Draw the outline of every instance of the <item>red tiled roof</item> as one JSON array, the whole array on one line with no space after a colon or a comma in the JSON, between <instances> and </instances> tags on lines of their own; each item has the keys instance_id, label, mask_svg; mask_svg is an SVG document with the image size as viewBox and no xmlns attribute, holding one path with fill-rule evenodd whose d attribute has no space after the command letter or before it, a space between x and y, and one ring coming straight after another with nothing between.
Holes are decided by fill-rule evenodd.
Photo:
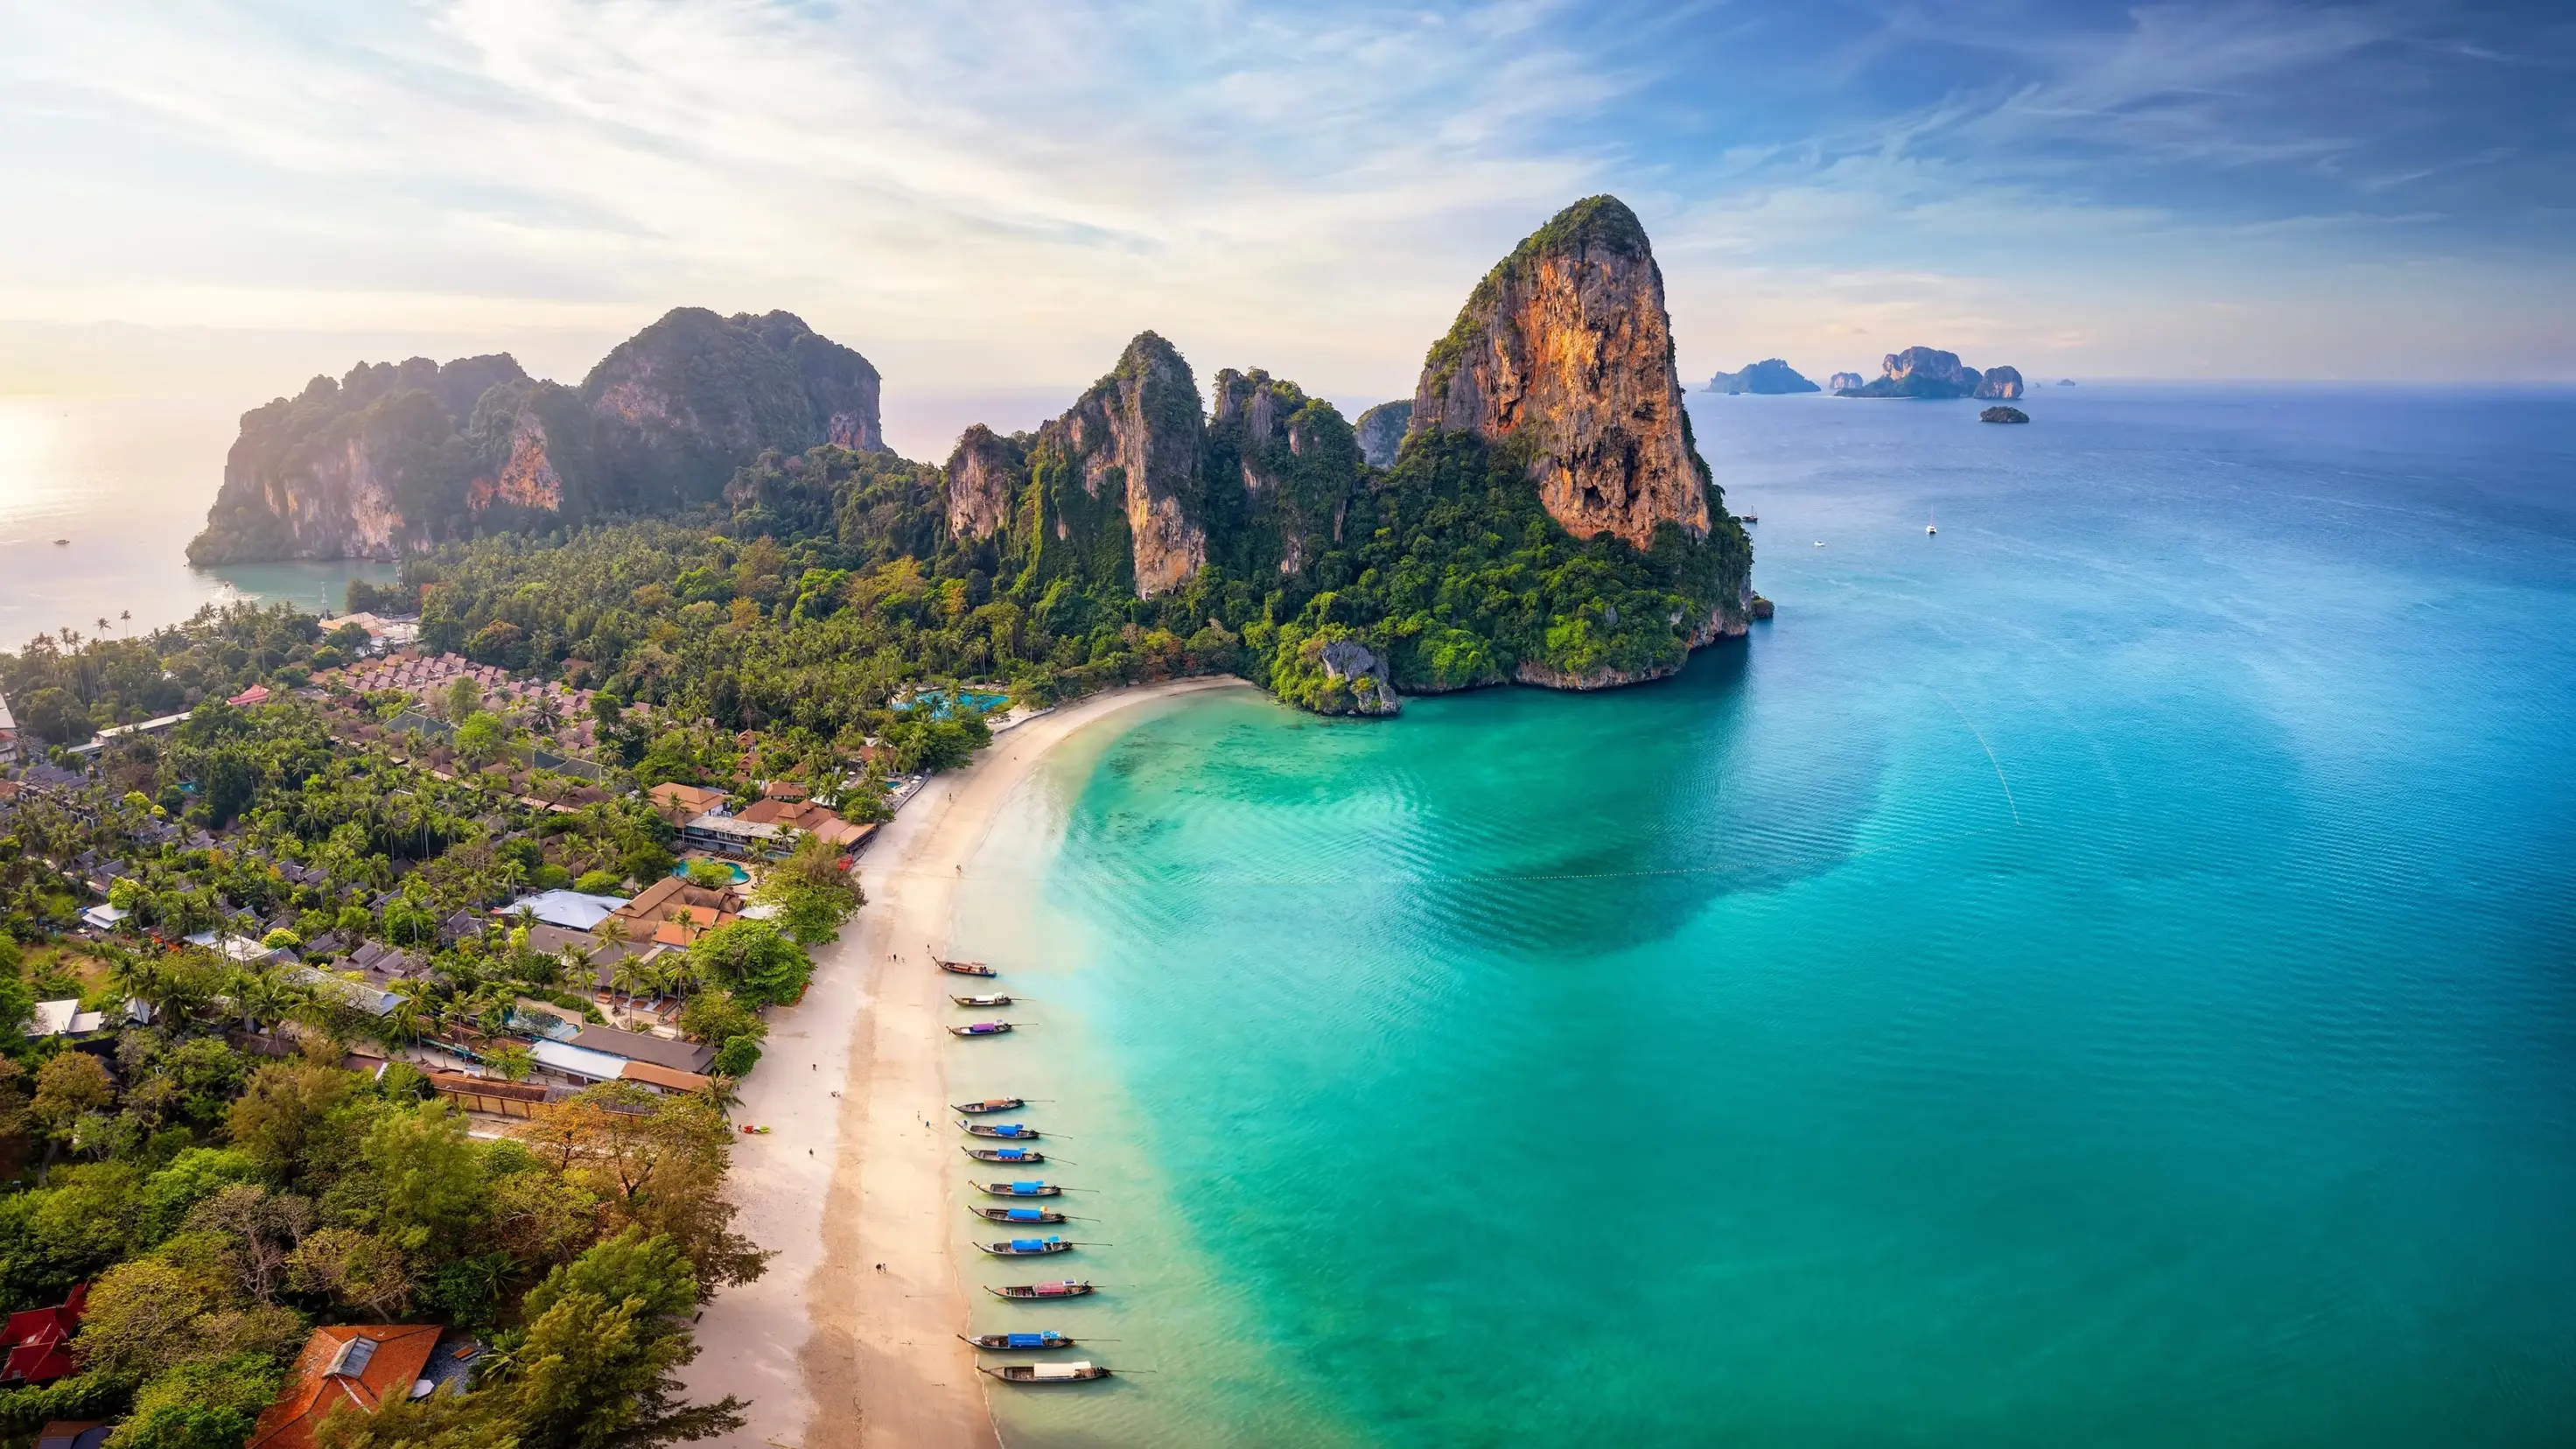
<instances>
[{"instance_id":1,"label":"red tiled roof","mask_svg":"<svg viewBox=\"0 0 2576 1449\"><path fill-rule=\"evenodd\" d=\"M85 1308L87 1284L75 1286L62 1305L11 1313L0 1335L6 1346L5 1367L0 1367L0 1383L44 1383L70 1375L78 1368L65 1346L80 1324Z\"/></svg>"},{"instance_id":2,"label":"red tiled roof","mask_svg":"<svg viewBox=\"0 0 2576 1449\"><path fill-rule=\"evenodd\" d=\"M261 1415L244 1449L310 1449L313 1432L326 1416L344 1404L372 1414L388 1401L406 1398L428 1363L442 1330L436 1325L350 1325L317 1329L298 1356L286 1387ZM374 1343L372 1350L351 1350L348 1346L362 1339ZM363 1354L363 1362L350 1362Z\"/></svg>"}]
</instances>

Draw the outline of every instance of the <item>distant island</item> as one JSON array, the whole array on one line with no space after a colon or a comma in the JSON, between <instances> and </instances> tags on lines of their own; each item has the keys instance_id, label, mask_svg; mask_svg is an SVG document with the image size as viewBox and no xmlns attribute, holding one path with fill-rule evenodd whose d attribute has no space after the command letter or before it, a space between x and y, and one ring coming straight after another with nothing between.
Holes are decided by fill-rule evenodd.
<instances>
[{"instance_id":1,"label":"distant island","mask_svg":"<svg viewBox=\"0 0 2576 1449\"><path fill-rule=\"evenodd\" d=\"M1837 395L1841 395L1847 392L1855 392L1865 386L1866 380L1859 374L1851 372L1836 372L1830 375L1827 385L1827 390Z\"/></svg>"},{"instance_id":2,"label":"distant island","mask_svg":"<svg viewBox=\"0 0 2576 1449\"><path fill-rule=\"evenodd\" d=\"M1712 376L1705 391L1733 395L1742 394L1775 395L1814 393L1820 391L1817 385L1794 370L1783 359L1773 358L1754 363L1735 373L1718 373Z\"/></svg>"},{"instance_id":3,"label":"distant island","mask_svg":"<svg viewBox=\"0 0 2576 1449\"><path fill-rule=\"evenodd\" d=\"M2008 406L1998 405L1986 408L1980 414L1979 420L1984 423L2005 424L2026 424L2031 420L2022 410Z\"/></svg>"},{"instance_id":4,"label":"distant island","mask_svg":"<svg viewBox=\"0 0 2576 1449\"><path fill-rule=\"evenodd\" d=\"M1218 371L1207 391L1170 343L1152 331L1052 423L1012 435L978 425L961 436L943 465L895 457L881 440L876 369L786 312L730 315L680 308L620 345L576 387L531 379L507 356L358 367L245 417L207 528L190 548L195 562L371 556L406 560L400 604L418 601L424 641L548 674L578 662L591 675L618 676L645 656L693 636L780 628L791 635L862 597L874 608L928 590L923 636L1037 698L1174 672L1236 672L1306 709L1326 713L1392 714L1403 695L1515 682L1586 690L1670 675L1693 649L1746 631L1751 547L1691 438L1663 290L1645 230L1617 198L1578 201L1522 242L1470 294L1449 332L1428 350L1411 400L1369 409L1356 429L1332 405L1258 368ZM594 594L597 548L626 546L622 530L677 519L707 536L720 569L672 558L665 535L635 532L642 582L609 591L606 608L560 617L537 601ZM734 681L748 711L793 716L794 670L743 671ZM565 549L504 546L593 527L592 563ZM750 590L741 558L761 549L766 593ZM470 592L449 561L463 545L478 583Z\"/></svg>"},{"instance_id":5,"label":"distant island","mask_svg":"<svg viewBox=\"0 0 2576 1449\"><path fill-rule=\"evenodd\" d=\"M2023 396L2024 384L2018 369L2002 364L1984 372L1965 366L1954 352L1918 346L1885 356L1881 378L1862 384L1856 374L1838 373L1834 376L1836 396L1871 398L1958 399L2015 399Z\"/></svg>"}]
</instances>

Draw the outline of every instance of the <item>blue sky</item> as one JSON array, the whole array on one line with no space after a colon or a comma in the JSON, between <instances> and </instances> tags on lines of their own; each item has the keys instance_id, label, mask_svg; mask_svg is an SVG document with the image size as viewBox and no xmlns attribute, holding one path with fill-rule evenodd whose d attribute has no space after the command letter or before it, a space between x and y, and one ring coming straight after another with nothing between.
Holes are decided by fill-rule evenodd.
<instances>
[{"instance_id":1,"label":"blue sky","mask_svg":"<svg viewBox=\"0 0 2576 1449\"><path fill-rule=\"evenodd\" d=\"M2437 4L1706 3L1371 6L986 0L978 5L486 0L377 4L0 0L0 388L95 387L128 378L264 396L367 355L502 348L563 377L672 304L790 309L869 354L889 376L889 412L965 394L1041 400L1099 373L1128 334L1151 326L1178 340L1200 370L1261 364L1339 399L1398 394L1482 268L1562 203L1607 189L1638 208L1663 260L1684 368L1695 376L1776 353L1818 374L1917 343L2074 376L2576 378L2576 6Z\"/></svg>"}]
</instances>

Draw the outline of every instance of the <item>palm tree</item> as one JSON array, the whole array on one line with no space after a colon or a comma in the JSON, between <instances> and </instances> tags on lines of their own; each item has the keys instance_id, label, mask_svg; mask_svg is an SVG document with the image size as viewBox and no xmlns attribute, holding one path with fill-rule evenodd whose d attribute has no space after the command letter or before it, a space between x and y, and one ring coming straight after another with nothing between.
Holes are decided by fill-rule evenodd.
<instances>
[{"instance_id":1,"label":"palm tree","mask_svg":"<svg viewBox=\"0 0 2576 1449\"><path fill-rule=\"evenodd\" d=\"M611 986L626 997L625 1004L631 1008L638 988L650 984L652 974L637 956L630 955L620 959L611 969Z\"/></svg>"},{"instance_id":2,"label":"palm tree","mask_svg":"<svg viewBox=\"0 0 2576 1449\"><path fill-rule=\"evenodd\" d=\"M593 933L606 948L620 948L629 946L632 938L629 922L624 917L612 914L606 917L593 928Z\"/></svg>"}]
</instances>

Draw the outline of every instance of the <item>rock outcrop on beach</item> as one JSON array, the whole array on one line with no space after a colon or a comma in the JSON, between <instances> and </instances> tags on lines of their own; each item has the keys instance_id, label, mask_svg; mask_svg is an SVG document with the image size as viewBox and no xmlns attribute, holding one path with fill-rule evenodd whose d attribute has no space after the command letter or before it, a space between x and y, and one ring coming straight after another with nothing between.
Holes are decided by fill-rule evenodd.
<instances>
[{"instance_id":1,"label":"rock outcrop on beach","mask_svg":"<svg viewBox=\"0 0 2576 1449\"><path fill-rule=\"evenodd\" d=\"M1797 372L1781 359L1773 358L1754 363L1737 372L1713 374L1706 390L1713 393L1771 395L1814 393L1820 391L1817 385Z\"/></svg>"},{"instance_id":2,"label":"rock outcrop on beach","mask_svg":"<svg viewBox=\"0 0 2576 1449\"><path fill-rule=\"evenodd\" d=\"M1365 461L1372 467L1385 468L1393 465L1410 422L1413 404L1410 397L1376 405L1362 412L1354 425L1357 441Z\"/></svg>"},{"instance_id":3,"label":"rock outcrop on beach","mask_svg":"<svg viewBox=\"0 0 2576 1449\"><path fill-rule=\"evenodd\" d=\"M1867 381L1859 374L1851 372L1836 372L1831 375L1826 386L1827 390L1837 395L1854 392L1864 387Z\"/></svg>"},{"instance_id":4,"label":"rock outcrop on beach","mask_svg":"<svg viewBox=\"0 0 2576 1449\"><path fill-rule=\"evenodd\" d=\"M1986 408L1980 413L1979 420L1984 423L2005 424L2027 424L2030 420L2027 414L2018 408L1998 405Z\"/></svg>"},{"instance_id":5,"label":"rock outcrop on beach","mask_svg":"<svg viewBox=\"0 0 2576 1449\"><path fill-rule=\"evenodd\" d=\"M1401 712L1401 701L1389 677L1390 661L1344 628L1330 626L1282 651L1272 667L1270 684L1283 700L1320 714L1389 717Z\"/></svg>"},{"instance_id":6,"label":"rock outcrop on beach","mask_svg":"<svg viewBox=\"0 0 2576 1449\"><path fill-rule=\"evenodd\" d=\"M1977 399L1994 400L2014 400L2024 396L2024 381L2017 369L2008 365L2000 365L1984 370L1972 395Z\"/></svg>"},{"instance_id":7,"label":"rock outcrop on beach","mask_svg":"<svg viewBox=\"0 0 2576 1449\"><path fill-rule=\"evenodd\" d=\"M1978 370L1964 366L1956 353L1917 346L1883 358L1883 376L1857 389L1841 390L1839 395L1874 398L1912 398L1937 399L1974 397L1982 379Z\"/></svg>"},{"instance_id":8,"label":"rock outcrop on beach","mask_svg":"<svg viewBox=\"0 0 2576 1449\"><path fill-rule=\"evenodd\" d=\"M1417 386L1409 432L1450 431L1523 448L1547 512L1578 539L1606 533L1642 550L1652 547L1659 526L1674 525L1693 541L1706 538L1711 524L1706 471L1689 440L1661 276L1641 223L1617 198L1602 196L1575 203L1522 243L1476 286L1448 335L1432 347Z\"/></svg>"},{"instance_id":9,"label":"rock outcrop on beach","mask_svg":"<svg viewBox=\"0 0 2576 1449\"><path fill-rule=\"evenodd\" d=\"M577 389L530 378L509 355L357 366L339 381L317 376L302 392L245 414L205 531L189 546L190 561L201 564L281 559L386 558L473 530L688 508L714 500L734 471L767 450L798 451L824 444L882 452L878 374L859 353L821 337L789 313L721 317L704 309L678 308L611 352Z\"/></svg>"}]
</instances>

